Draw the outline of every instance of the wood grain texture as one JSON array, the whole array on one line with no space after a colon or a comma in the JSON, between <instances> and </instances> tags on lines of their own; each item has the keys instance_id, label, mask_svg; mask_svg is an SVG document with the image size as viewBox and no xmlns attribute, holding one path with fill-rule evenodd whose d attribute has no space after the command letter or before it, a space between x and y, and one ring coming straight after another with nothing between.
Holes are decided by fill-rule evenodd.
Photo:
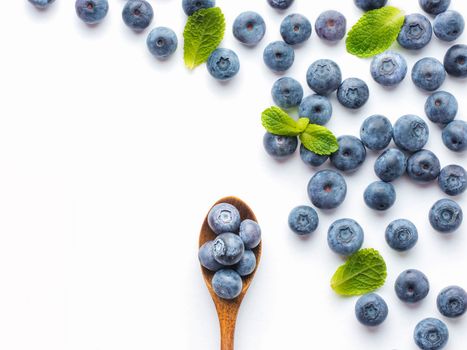
<instances>
[{"instance_id":1,"label":"wood grain texture","mask_svg":"<svg viewBox=\"0 0 467 350\"><path fill-rule=\"evenodd\" d=\"M212 287L212 282L213 272L201 266L203 277L216 307L220 325L221 337L221 350L234 350L234 341L236 320L241 303L246 293L250 286L259 265L262 249L262 241L260 243L253 251L256 257L257 264L253 273L248 276L242 278L243 282L243 288L239 296L232 300L226 300L218 297L215 293ZM257 222L255 215L248 205L238 198L234 197L225 197L216 202L213 206L220 203L228 203L236 207L240 213L241 220L250 219ZM206 242L215 239L217 235L211 230L208 224L207 215L200 231L199 244L199 248Z\"/></svg>"}]
</instances>

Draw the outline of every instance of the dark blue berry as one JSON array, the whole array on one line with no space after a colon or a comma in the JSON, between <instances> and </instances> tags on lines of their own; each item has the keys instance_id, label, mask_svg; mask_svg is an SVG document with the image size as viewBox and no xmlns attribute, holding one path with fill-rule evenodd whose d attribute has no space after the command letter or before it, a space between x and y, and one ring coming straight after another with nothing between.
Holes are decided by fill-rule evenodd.
<instances>
[{"instance_id":1,"label":"dark blue berry","mask_svg":"<svg viewBox=\"0 0 467 350\"><path fill-rule=\"evenodd\" d=\"M302 117L309 118L311 124L324 125L328 123L332 115L332 106L330 101L327 97L316 94L305 97L300 104L299 111L299 116Z\"/></svg>"},{"instance_id":2,"label":"dark blue berry","mask_svg":"<svg viewBox=\"0 0 467 350\"><path fill-rule=\"evenodd\" d=\"M337 99L344 107L352 109L356 109L360 108L365 105L369 98L369 89L367 85L363 80L356 78L348 78L342 82L337 91Z\"/></svg>"},{"instance_id":3,"label":"dark blue berry","mask_svg":"<svg viewBox=\"0 0 467 350\"><path fill-rule=\"evenodd\" d=\"M312 31L312 27L310 21L304 16L300 14L289 14L282 22L280 28L280 33L283 39L287 44L292 45L300 44L306 41L310 38Z\"/></svg>"},{"instance_id":4,"label":"dark blue berry","mask_svg":"<svg viewBox=\"0 0 467 350\"><path fill-rule=\"evenodd\" d=\"M388 315L388 308L387 304L382 297L374 293L364 295L358 299L355 308L355 313L357 318L360 323L366 326L373 327L381 325L386 319Z\"/></svg>"},{"instance_id":5,"label":"dark blue berry","mask_svg":"<svg viewBox=\"0 0 467 350\"><path fill-rule=\"evenodd\" d=\"M288 157L292 155L296 150L298 146L298 141L297 137L293 136L294 137L276 135L266 132L263 139L263 144L266 151L269 155L275 158L279 159Z\"/></svg>"},{"instance_id":6,"label":"dark blue berry","mask_svg":"<svg viewBox=\"0 0 467 350\"><path fill-rule=\"evenodd\" d=\"M257 13L252 11L248 11L240 14L235 20L233 26L233 33L234 37L242 43L249 46L253 46L259 43L263 38L265 34L266 30L266 25L264 19Z\"/></svg>"},{"instance_id":7,"label":"dark blue berry","mask_svg":"<svg viewBox=\"0 0 467 350\"><path fill-rule=\"evenodd\" d=\"M409 250L413 248L416 244L418 240L418 231L415 225L411 221L404 219L399 219L391 222L387 227L385 233L385 239L389 246L393 249L401 252Z\"/></svg>"},{"instance_id":8,"label":"dark blue berry","mask_svg":"<svg viewBox=\"0 0 467 350\"><path fill-rule=\"evenodd\" d=\"M150 25L152 21L154 16L154 12L152 7L148 1L144 0L129 0L125 5L122 12L122 17L125 24L132 29L136 31L141 31L145 29Z\"/></svg>"},{"instance_id":9,"label":"dark blue berry","mask_svg":"<svg viewBox=\"0 0 467 350\"><path fill-rule=\"evenodd\" d=\"M303 89L300 83L296 80L292 78L288 77L282 77L277 80L274 84L271 91L272 96L274 101L276 105L284 109L287 109L298 106L302 102L303 94Z\"/></svg>"},{"instance_id":10,"label":"dark blue berry","mask_svg":"<svg viewBox=\"0 0 467 350\"><path fill-rule=\"evenodd\" d=\"M424 299L428 295L430 288L429 282L426 276L420 271L414 269L410 269L401 273L396 280L395 285L395 290L396 294L401 301L408 303L416 303Z\"/></svg>"},{"instance_id":11,"label":"dark blue berry","mask_svg":"<svg viewBox=\"0 0 467 350\"><path fill-rule=\"evenodd\" d=\"M426 46L431 40L432 36L432 28L431 23L428 18L420 14L412 14L405 16L405 20L402 28L399 34L397 39L399 44L403 47L407 49L417 50L422 48Z\"/></svg>"},{"instance_id":12,"label":"dark blue berry","mask_svg":"<svg viewBox=\"0 0 467 350\"><path fill-rule=\"evenodd\" d=\"M283 41L275 41L266 46L263 53L263 59L265 63L272 71L279 72L283 72L289 69L293 65L295 57L294 49Z\"/></svg>"},{"instance_id":13,"label":"dark blue berry","mask_svg":"<svg viewBox=\"0 0 467 350\"><path fill-rule=\"evenodd\" d=\"M396 193L393 185L390 183L379 181L371 183L364 192L364 200L368 207L375 210L382 211L386 210L393 206L396 200Z\"/></svg>"},{"instance_id":14,"label":"dark blue berry","mask_svg":"<svg viewBox=\"0 0 467 350\"><path fill-rule=\"evenodd\" d=\"M463 219L463 213L462 209L459 204L452 200L448 199L441 199L434 204L430 210L429 215L429 219L430 223L434 229L442 233L450 233L456 230L461 226Z\"/></svg>"},{"instance_id":15,"label":"dark blue berry","mask_svg":"<svg viewBox=\"0 0 467 350\"><path fill-rule=\"evenodd\" d=\"M317 228L319 224L319 219L316 210L309 206L298 206L291 211L288 218L288 224L291 230L298 235L308 235L314 232Z\"/></svg>"},{"instance_id":16,"label":"dark blue berry","mask_svg":"<svg viewBox=\"0 0 467 350\"><path fill-rule=\"evenodd\" d=\"M406 172L407 164L407 158L403 152L398 149L394 148L389 148L380 155L375 162L374 166L374 170L377 176L382 180L386 182L391 182L402 176Z\"/></svg>"},{"instance_id":17,"label":"dark blue berry","mask_svg":"<svg viewBox=\"0 0 467 350\"><path fill-rule=\"evenodd\" d=\"M466 190L467 186L467 174L466 170L462 167L458 165L448 165L442 169L439 175L438 179L438 183L441 190L445 193L451 196L455 196L461 194Z\"/></svg>"},{"instance_id":18,"label":"dark blue berry","mask_svg":"<svg viewBox=\"0 0 467 350\"><path fill-rule=\"evenodd\" d=\"M366 158L366 150L362 142L357 137L346 135L337 138L339 149L334 153L330 157L331 162L338 170L345 171L352 171L357 169L362 165Z\"/></svg>"},{"instance_id":19,"label":"dark blue berry","mask_svg":"<svg viewBox=\"0 0 467 350\"><path fill-rule=\"evenodd\" d=\"M382 150L386 148L392 140L393 136L393 128L391 123L388 118L380 115L373 115L364 120L360 129L360 138L363 143L368 149L376 151Z\"/></svg>"},{"instance_id":20,"label":"dark blue berry","mask_svg":"<svg viewBox=\"0 0 467 350\"><path fill-rule=\"evenodd\" d=\"M331 170L323 170L316 173L309 181L307 189L308 195L314 206L315 206L321 209L333 209L339 207L345 199L347 192L347 186L345 180L342 175L335 171Z\"/></svg>"},{"instance_id":21,"label":"dark blue berry","mask_svg":"<svg viewBox=\"0 0 467 350\"><path fill-rule=\"evenodd\" d=\"M364 240L364 232L362 228L355 220L349 219L341 219L336 221L329 227L327 239L330 249L336 253L343 256L350 256L360 249Z\"/></svg>"},{"instance_id":22,"label":"dark blue berry","mask_svg":"<svg viewBox=\"0 0 467 350\"><path fill-rule=\"evenodd\" d=\"M420 150L409 157L407 163L407 173L410 178L416 181L421 182L427 182L435 180L439 175L441 169L439 160L434 153L428 150Z\"/></svg>"}]
</instances>

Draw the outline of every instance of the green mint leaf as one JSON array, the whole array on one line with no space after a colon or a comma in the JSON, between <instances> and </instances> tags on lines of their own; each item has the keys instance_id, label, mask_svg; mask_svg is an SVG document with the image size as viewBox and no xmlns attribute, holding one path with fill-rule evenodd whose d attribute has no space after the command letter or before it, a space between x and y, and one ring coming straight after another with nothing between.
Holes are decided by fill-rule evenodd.
<instances>
[{"instance_id":1,"label":"green mint leaf","mask_svg":"<svg viewBox=\"0 0 467 350\"><path fill-rule=\"evenodd\" d=\"M219 45L224 37L225 27L225 18L220 8L216 7L214 8L202 9L195 12L193 15L189 16L183 33L184 39L184 58L185 64L188 68L192 69L201 64L207 61L210 55Z\"/></svg>"},{"instance_id":2,"label":"green mint leaf","mask_svg":"<svg viewBox=\"0 0 467 350\"><path fill-rule=\"evenodd\" d=\"M309 118L301 118L297 121L290 117L286 112L281 109L277 107L273 106L263 111L262 116L262 124L268 132L276 135L285 136L296 136L303 132L307 127L309 123Z\"/></svg>"},{"instance_id":3,"label":"green mint leaf","mask_svg":"<svg viewBox=\"0 0 467 350\"><path fill-rule=\"evenodd\" d=\"M338 143L336 138L329 129L323 126L314 124L309 124L306 128L304 132L300 136L300 140L304 147L309 150L319 155L330 155L338 150Z\"/></svg>"},{"instance_id":4,"label":"green mint leaf","mask_svg":"<svg viewBox=\"0 0 467 350\"><path fill-rule=\"evenodd\" d=\"M331 288L338 294L348 296L363 295L374 291L384 285L387 275L387 271L386 264L379 252L373 249L363 249L350 256L343 265L338 268L331 281Z\"/></svg>"},{"instance_id":5,"label":"green mint leaf","mask_svg":"<svg viewBox=\"0 0 467 350\"><path fill-rule=\"evenodd\" d=\"M346 41L347 52L360 57L371 57L387 50L394 42L397 38L404 23L405 18L403 12L397 8L391 6L387 6L379 9L373 10L366 12L352 28L349 32Z\"/></svg>"}]
</instances>

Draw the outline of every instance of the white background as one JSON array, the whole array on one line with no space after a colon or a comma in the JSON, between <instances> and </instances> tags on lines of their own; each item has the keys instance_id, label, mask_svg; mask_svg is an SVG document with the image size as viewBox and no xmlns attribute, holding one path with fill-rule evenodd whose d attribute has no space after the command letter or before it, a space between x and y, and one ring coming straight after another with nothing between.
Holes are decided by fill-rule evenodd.
<instances>
[{"instance_id":1,"label":"white background","mask_svg":"<svg viewBox=\"0 0 467 350\"><path fill-rule=\"evenodd\" d=\"M455 283L467 288L467 248L466 223L456 233L444 236L431 229L427 217L430 206L444 196L435 183L423 187L404 179L396 180L397 204L385 213L377 213L364 206L362 195L365 186L377 179L372 170L376 154L370 152L361 170L346 176L349 190L345 203L334 212L320 212L320 227L308 241L297 238L287 227L287 215L294 206L309 203L305 186L315 171L302 163L298 154L281 164L267 157L262 146L261 111L272 104L269 90L278 76L267 69L262 62L262 50L268 42L279 39L279 24L285 14L272 10L264 0L217 0L226 14L228 30L223 45L237 51L241 60L241 73L227 85L213 81L203 65L192 72L185 69L182 60L182 41L174 57L163 63L150 56L145 46L146 33L134 34L120 20L124 1L111 0L109 15L101 25L89 28L76 17L72 0L59 0L46 11L38 11L24 0L5 3L0 14L1 51L0 68L0 349L11 350L218 349L217 315L202 279L197 259L197 242L202 219L214 201L225 195L237 195L251 205L260 220L264 236L264 255L256 277L239 314L236 343L240 350L281 349L416 350L411 334L417 321L429 316L440 317L435 305L436 294L444 287ZM389 303L390 314L384 325L372 331L361 326L354 317L354 298L340 298L329 288L329 279L343 260L327 249L326 232L331 222L342 217L354 218L365 228L365 247L378 248L387 260L389 277L385 286L379 292ZM300 81L309 95L305 79L306 68L317 58L332 58L340 64L344 77L357 76L368 82L371 92L370 102L357 112L343 109L332 96L334 115L328 127L336 133L357 135L363 118L379 112L393 121L407 112L425 117L423 107L427 94L414 88L409 76L398 88L389 90L375 84L369 74L369 62L346 54L344 42L332 46L321 41L314 32L310 41L296 50L296 64L286 73ZM427 299L412 308L399 302L393 291L394 279L405 268L419 268L428 275L432 289ZM256 10L264 16L268 27L266 38L255 48L247 48L234 41L230 28L235 17L244 10ZM390 221L403 217L414 221L421 235L417 247L404 255L392 251L384 241L384 229ZM350 0L297 1L287 13L301 12L314 22L321 11L334 8L344 12L351 26L361 13ZM185 17L179 0L150 0L155 9L155 25L172 27L181 38ZM438 155L443 165L455 163L467 166L465 155L453 153L442 145L440 128L430 123L431 136L427 147ZM442 88L453 93L459 100L459 118L467 118L466 81L448 77ZM416 60L428 55L442 59L449 45L434 38L430 45L419 52L403 52L411 68ZM467 342L466 319L447 322L451 333L448 350L464 349ZM408 13L420 11L417 1L390 0L390 4L403 8ZM451 7L467 14L467 7L463 0L453 0ZM466 195L457 199L467 212ZM467 33L457 41L466 44Z\"/></svg>"}]
</instances>

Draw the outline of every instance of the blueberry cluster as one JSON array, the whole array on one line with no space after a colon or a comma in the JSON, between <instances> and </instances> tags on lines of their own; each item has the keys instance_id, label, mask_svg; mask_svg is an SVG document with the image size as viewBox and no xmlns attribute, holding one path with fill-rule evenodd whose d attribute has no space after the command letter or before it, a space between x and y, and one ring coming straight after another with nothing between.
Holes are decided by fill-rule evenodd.
<instances>
[{"instance_id":1,"label":"blueberry cluster","mask_svg":"<svg viewBox=\"0 0 467 350\"><path fill-rule=\"evenodd\" d=\"M424 183L437 180L441 190L448 195L453 196L463 193L467 187L467 174L464 168L458 165L448 165L442 169L438 157L432 152L424 148L430 135L429 127L423 119L415 115L403 115L392 125L389 119L381 115L372 115L364 121L360 130L360 138L349 135L338 136L338 150L329 156L319 155L300 145L300 156L303 162L313 167L323 166L329 158L331 164L336 170L325 170L317 172L310 180L307 188L310 199L314 206L321 209L335 209L345 200L347 189L345 179L339 171L345 173L356 171L366 159L367 150L382 151L374 165L374 171L380 180L369 184L362 195L366 205L374 210L383 211L392 207L396 201L396 191L392 182L405 174L414 181ZM282 77L274 83L271 92L274 103L284 109L298 107L298 116L310 119L311 124L325 125L331 118L333 109L328 95L336 91L338 101L347 108L354 109L362 107L369 98L369 88L361 79L355 78L342 79L341 71L337 63L328 59L320 59L311 64L306 75L307 84L316 93L304 98L304 90L298 81L290 77ZM458 109L457 98L445 91L438 91L446 78L446 73L458 77L467 76L467 45L455 45L446 52L444 64L431 57L421 59L414 66L411 73L413 82L417 87L433 93L426 99L425 110L428 119L443 127L442 139L447 148L453 151L460 152L467 150L467 122L455 119ZM281 72L287 70L293 63L294 51L291 45L307 40L311 33L311 24L302 15L294 14L286 17L280 27L284 41L276 41L267 46L264 53L265 64L273 70ZM384 86L394 86L402 82L408 71L406 60L401 54L393 51L387 51L374 57L371 63L370 72L375 81ZM441 6L440 2L419 1L422 8L430 13L436 12L436 36L442 40L449 41L455 40L464 30L463 17L455 11L447 11L449 4ZM410 49L421 49L431 40L433 30L430 21L421 14L407 15L398 39L401 46ZM453 200L443 199L433 205L428 216L433 228L441 232L452 232L460 226L463 218L462 209ZM335 11L328 11L320 15L314 27L319 37L326 40L341 40L345 33L345 18ZM283 159L293 155L299 146L298 137L277 135L266 132L263 138L263 145L268 154L277 159ZM314 231L316 227L306 232L299 228L304 208L300 207L289 215L289 225L295 233L308 234ZM385 5L387 1L355 0L356 5L364 10L376 9ZM318 223L317 215L308 208L307 221ZM295 31L303 34L302 40L296 40ZM389 147L392 140L396 147Z\"/></svg>"},{"instance_id":2,"label":"blueberry cluster","mask_svg":"<svg viewBox=\"0 0 467 350\"><path fill-rule=\"evenodd\" d=\"M467 187L467 172L459 165L451 165L441 168L440 161L434 153L423 148L427 143L429 135L429 127L423 119L414 115L406 115L399 118L393 126L385 116L374 115L364 120L360 132L360 138L348 135L338 137L339 149L329 157L331 163L338 171L329 169L319 171L310 179L307 190L310 199L314 206L321 209L335 209L345 200L347 189L346 181L340 172L348 173L356 170L365 162L367 150L378 151L384 150L375 161L374 170L380 180L369 184L362 196L367 206L375 210L382 211L389 209L396 202L396 191L392 182L407 173L408 177L416 182L425 183L437 180L441 190L448 195L453 196L463 193ZM463 217L462 210L455 201L448 199L441 199L430 209L429 218L433 228L441 232L452 232L461 225ZM432 120L447 121L454 117L457 110L457 103L453 107L454 96L442 91L428 97L426 109ZM275 135L266 133L263 141L266 151L275 158L287 157L294 153L298 146L297 137ZM319 167L327 161L328 157L315 154L301 145L300 156L305 163L314 167ZM443 131L443 135L449 135L452 140L460 135L467 136L465 131L458 130L467 123L454 120ZM393 139L396 147L388 147ZM290 86L291 82L285 82Z\"/></svg>"},{"instance_id":3,"label":"blueberry cluster","mask_svg":"<svg viewBox=\"0 0 467 350\"><path fill-rule=\"evenodd\" d=\"M325 210L337 208L345 199L347 192L346 182L342 174L357 170L365 160L367 150L381 152L375 162L374 171L380 180L370 184L364 192L363 198L368 207L379 211L389 209L396 201L396 191L392 182L406 174L412 180L421 184L437 180L440 190L450 196L461 195L467 188L467 172L461 165L448 165L442 168L438 157L432 152L424 148L428 141L430 133L427 123L417 115L405 115L398 119L394 125L384 115L373 115L363 121L360 131L360 138L345 135L338 138L339 149L328 157L315 154L300 144L300 156L304 163L313 167L321 167L329 158L331 164L336 170L327 169L316 172L308 183L308 195L314 207ZM272 95L275 104L284 109L298 107L300 117L310 118L310 123L324 125L332 116L332 105L326 96L337 90L338 102L349 108L360 108L369 96L366 84L358 79L352 78L343 81L338 64L325 58L312 63L307 73L307 83L316 94L303 98L304 93L301 84L291 77L282 77L273 84ZM415 86L430 93L425 104L425 113L430 121L442 127L442 140L447 148L458 153L467 150L467 122L455 119L459 108L457 100L450 92L438 90L446 79L446 73L455 77L467 77L467 45L454 45L447 52L443 63L432 57L422 58L414 66L411 73L412 80ZM408 15L398 39L400 45L406 49L417 50L426 46L432 37L432 33L441 40L450 42L457 39L464 29L464 20L457 11L447 11L449 1L420 1L420 5L428 12L437 15L432 26L429 19L419 14ZM362 248L364 240L364 230L354 219L344 218L333 222L328 230L327 240L330 249L337 254L348 257ZM389 87L399 85L408 73L407 61L399 52L387 51L374 57L369 72L378 84ZM449 233L458 229L463 221L463 211L455 201L446 198L438 201L432 206L428 214L429 221L434 229L442 233ZM395 292L399 299L407 303L417 303L428 295L430 287L427 277L419 270L407 270L400 274L395 283ZM444 348L448 340L448 330L446 325L438 319L428 318L417 324L414 333L415 343L423 350ZM385 238L388 245L397 252L406 252L417 244L419 236L416 226L408 219L396 219L386 227ZM356 317L364 326L378 326L388 317L388 305L381 296L372 293L360 297L355 306ZM467 294L461 287L451 286L440 292L437 301L439 312L446 317L458 317L464 314L467 308ZM300 236L312 234L319 226L318 212L311 206L303 205L295 208L289 213L288 224L293 232ZM266 133L263 140L266 152L273 157L279 159L291 156L299 146L297 138ZM366 11L384 6L387 1L355 0L356 5ZM393 140L396 147L389 146Z\"/></svg>"},{"instance_id":4,"label":"blueberry cluster","mask_svg":"<svg viewBox=\"0 0 467 350\"><path fill-rule=\"evenodd\" d=\"M426 298L430 290L430 286L427 276L420 271L411 269L405 271L400 274L395 283L395 291L398 298L405 303L413 304L417 303ZM423 350L440 349L444 348L448 341L449 335L448 329L445 323L438 319L434 318L428 318L419 322L415 327L414 336L415 343ZM444 289L438 294L437 301L437 307L439 311L444 317L451 318L457 318L463 315L467 309L467 294L465 290L457 286L449 286Z\"/></svg>"},{"instance_id":5,"label":"blueberry cluster","mask_svg":"<svg viewBox=\"0 0 467 350\"><path fill-rule=\"evenodd\" d=\"M415 270L406 270L400 274L395 283L395 290L396 294L400 300L406 303L413 304L417 303L426 298L430 290L429 282L427 278L421 271ZM426 318L417 324L414 331L414 340L420 349L424 350L443 349L447 343L449 338L449 332L446 324L442 321L436 318ZM358 299L355 306L355 313L356 317L361 324L370 327L374 327L383 323L388 315L388 305L382 297L375 293L371 293L363 296ZM449 286L441 291L438 295L437 300L437 306L439 311L444 317L451 318L457 318L465 314L467 307L467 294L465 290L457 286Z\"/></svg>"},{"instance_id":6,"label":"blueberry cluster","mask_svg":"<svg viewBox=\"0 0 467 350\"><path fill-rule=\"evenodd\" d=\"M198 255L201 265L205 268L215 273L212 279L212 286L214 291L220 298L227 299L234 299L241 293L243 286L242 278L251 274L256 268L256 257L253 251L260 243L261 239L261 230L259 225L255 221L248 219L242 221L238 209L232 205L227 203L221 203L214 206L210 211L208 215L208 224L211 229L217 236L213 241L207 241L200 247Z\"/></svg>"}]
</instances>

